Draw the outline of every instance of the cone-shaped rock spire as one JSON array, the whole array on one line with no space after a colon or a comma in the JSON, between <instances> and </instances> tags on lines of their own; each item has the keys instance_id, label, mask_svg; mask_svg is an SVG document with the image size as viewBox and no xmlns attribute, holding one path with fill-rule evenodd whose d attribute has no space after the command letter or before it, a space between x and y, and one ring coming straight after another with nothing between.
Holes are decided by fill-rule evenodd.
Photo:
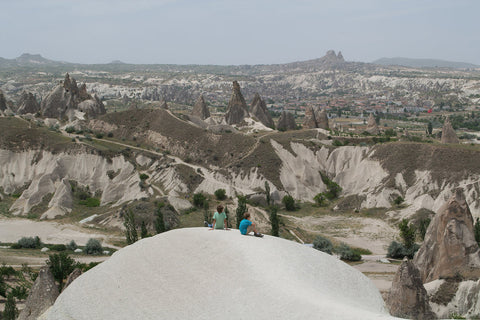
<instances>
[{"instance_id":1,"label":"cone-shaped rock spire","mask_svg":"<svg viewBox=\"0 0 480 320\"><path fill-rule=\"evenodd\" d=\"M246 103L244 98L241 92L240 87L237 81L233 81L233 87L232 96L229 102L227 112L225 116L226 123L230 125L235 124L242 122L245 118L249 116Z\"/></svg>"},{"instance_id":2,"label":"cone-shaped rock spire","mask_svg":"<svg viewBox=\"0 0 480 320\"><path fill-rule=\"evenodd\" d=\"M200 95L197 100L192 110L192 111L191 115L199 118L203 120L210 117L210 113L208 109L207 105L204 99L203 95Z\"/></svg>"}]
</instances>

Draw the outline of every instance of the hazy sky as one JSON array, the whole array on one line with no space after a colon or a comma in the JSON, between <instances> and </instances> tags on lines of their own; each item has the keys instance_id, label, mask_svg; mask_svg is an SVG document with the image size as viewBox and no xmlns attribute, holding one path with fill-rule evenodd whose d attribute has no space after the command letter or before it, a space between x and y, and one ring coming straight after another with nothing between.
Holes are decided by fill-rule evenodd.
<instances>
[{"instance_id":1,"label":"hazy sky","mask_svg":"<svg viewBox=\"0 0 480 320\"><path fill-rule=\"evenodd\" d=\"M0 57L14 58L24 53L38 53L49 59L85 63L104 63L116 60L132 63L215 64L262 64L290 62L321 57L330 49L342 52L346 60L370 62L381 57L431 58L480 64L480 1L476 0L237 0L82 0L78 1L58 0L0 0Z\"/></svg>"}]
</instances>

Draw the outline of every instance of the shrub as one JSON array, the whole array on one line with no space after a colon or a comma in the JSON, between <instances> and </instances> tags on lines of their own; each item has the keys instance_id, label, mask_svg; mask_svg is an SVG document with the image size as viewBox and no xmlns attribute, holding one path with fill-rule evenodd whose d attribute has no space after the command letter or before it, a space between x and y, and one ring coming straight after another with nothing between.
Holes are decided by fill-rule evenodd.
<instances>
[{"instance_id":1,"label":"shrub","mask_svg":"<svg viewBox=\"0 0 480 320\"><path fill-rule=\"evenodd\" d=\"M327 253L331 255L333 251L333 246L330 240L322 236L318 236L314 239L313 244L313 248L314 248L320 251Z\"/></svg>"},{"instance_id":2,"label":"shrub","mask_svg":"<svg viewBox=\"0 0 480 320\"><path fill-rule=\"evenodd\" d=\"M412 259L416 252L419 248L419 245L415 244L409 249L407 248L402 244L398 242L394 241L392 241L389 246L387 250L387 257L389 258L398 259L402 259L406 256L410 259Z\"/></svg>"},{"instance_id":3,"label":"shrub","mask_svg":"<svg viewBox=\"0 0 480 320\"><path fill-rule=\"evenodd\" d=\"M142 181L148 179L149 177L147 174L143 173L139 175L139 176Z\"/></svg>"},{"instance_id":4,"label":"shrub","mask_svg":"<svg viewBox=\"0 0 480 320\"><path fill-rule=\"evenodd\" d=\"M327 199L332 200L338 197L342 190L342 188L336 183L330 179L328 177L326 174L320 173L321 175L322 180L326 186L327 187L327 191L323 193Z\"/></svg>"},{"instance_id":5,"label":"shrub","mask_svg":"<svg viewBox=\"0 0 480 320\"><path fill-rule=\"evenodd\" d=\"M96 207L100 206L100 200L96 198L90 198L90 197L88 198L79 202L81 205L85 205L87 207Z\"/></svg>"},{"instance_id":6,"label":"shrub","mask_svg":"<svg viewBox=\"0 0 480 320\"><path fill-rule=\"evenodd\" d=\"M400 235L403 241L404 246L408 249L412 248L415 243L415 238L416 230L415 226L414 226L410 224L409 226L409 220L407 219L402 219L402 220L399 225L400 233Z\"/></svg>"},{"instance_id":7,"label":"shrub","mask_svg":"<svg viewBox=\"0 0 480 320\"><path fill-rule=\"evenodd\" d=\"M47 260L47 264L48 264L55 280L59 283L59 289L61 290L63 286L63 280L67 278L70 273L75 269L76 263L74 259L69 256L66 252L62 252L58 254L49 255L49 260Z\"/></svg>"},{"instance_id":8,"label":"shrub","mask_svg":"<svg viewBox=\"0 0 480 320\"><path fill-rule=\"evenodd\" d=\"M287 211L294 211L295 209L295 201L292 196L288 195L287 195L283 197L282 202L284 204Z\"/></svg>"},{"instance_id":9,"label":"shrub","mask_svg":"<svg viewBox=\"0 0 480 320\"><path fill-rule=\"evenodd\" d=\"M226 197L226 190L224 189L217 189L214 193L215 196L217 200L224 200Z\"/></svg>"},{"instance_id":10,"label":"shrub","mask_svg":"<svg viewBox=\"0 0 480 320\"><path fill-rule=\"evenodd\" d=\"M17 274L15 270L12 266L7 266L4 262L0 268L0 277L9 277Z\"/></svg>"},{"instance_id":11,"label":"shrub","mask_svg":"<svg viewBox=\"0 0 480 320\"><path fill-rule=\"evenodd\" d=\"M87 243L85 247L85 253L88 254L96 255L97 254L101 254L103 251L103 249L99 240L92 238L90 238Z\"/></svg>"},{"instance_id":12,"label":"shrub","mask_svg":"<svg viewBox=\"0 0 480 320\"><path fill-rule=\"evenodd\" d=\"M127 244L132 244L138 240L138 236L135 219L134 214L131 210L127 210L129 211L125 214L124 220L125 232L126 240Z\"/></svg>"},{"instance_id":13,"label":"shrub","mask_svg":"<svg viewBox=\"0 0 480 320\"><path fill-rule=\"evenodd\" d=\"M68 127L67 128L66 126L65 131L70 134L75 132L75 131L74 127L70 126Z\"/></svg>"},{"instance_id":14,"label":"shrub","mask_svg":"<svg viewBox=\"0 0 480 320\"><path fill-rule=\"evenodd\" d=\"M12 293L11 293L9 294L8 294L3 313L2 314L2 319L9 320L15 320L17 317L19 313L17 308L16 305L15 299Z\"/></svg>"},{"instance_id":15,"label":"shrub","mask_svg":"<svg viewBox=\"0 0 480 320\"><path fill-rule=\"evenodd\" d=\"M205 200L206 202L206 197L201 193L195 193L193 197L193 202L194 206L201 208L205 207L204 206Z\"/></svg>"},{"instance_id":16,"label":"shrub","mask_svg":"<svg viewBox=\"0 0 480 320\"><path fill-rule=\"evenodd\" d=\"M246 202L247 201L245 196L238 196L238 205L236 211L236 227L238 230L241 221L244 217L244 213L247 211Z\"/></svg>"},{"instance_id":17,"label":"shrub","mask_svg":"<svg viewBox=\"0 0 480 320\"><path fill-rule=\"evenodd\" d=\"M77 249L78 247L78 246L74 240L71 240L67 246L67 249L73 251Z\"/></svg>"},{"instance_id":18,"label":"shrub","mask_svg":"<svg viewBox=\"0 0 480 320\"><path fill-rule=\"evenodd\" d=\"M404 201L403 197L399 196L394 200L394 204L398 206L399 205L404 202Z\"/></svg>"},{"instance_id":19,"label":"shrub","mask_svg":"<svg viewBox=\"0 0 480 320\"><path fill-rule=\"evenodd\" d=\"M28 292L27 288L21 285L19 286L12 287L11 292L12 295L20 300L25 300L28 296Z\"/></svg>"},{"instance_id":20,"label":"shrub","mask_svg":"<svg viewBox=\"0 0 480 320\"><path fill-rule=\"evenodd\" d=\"M318 206L325 206L326 204L326 198L324 193L318 193L313 199Z\"/></svg>"},{"instance_id":21,"label":"shrub","mask_svg":"<svg viewBox=\"0 0 480 320\"><path fill-rule=\"evenodd\" d=\"M421 240L423 241L425 237L426 232L431 221L431 219L429 218L425 218L420 220L418 229ZM480 225L478 230L477 229L477 224L476 222L474 231L475 233L475 238L477 239L477 231L478 232L478 236L480 240ZM477 217L477 221L478 223L478 219ZM477 244L479 241L477 240Z\"/></svg>"},{"instance_id":22,"label":"shrub","mask_svg":"<svg viewBox=\"0 0 480 320\"><path fill-rule=\"evenodd\" d=\"M53 244L48 246L50 250L57 251L63 251L67 250L67 249L66 245L62 244Z\"/></svg>"},{"instance_id":23,"label":"shrub","mask_svg":"<svg viewBox=\"0 0 480 320\"><path fill-rule=\"evenodd\" d=\"M112 138L114 136L113 132L109 132L107 135L107 137Z\"/></svg>"},{"instance_id":24,"label":"shrub","mask_svg":"<svg viewBox=\"0 0 480 320\"><path fill-rule=\"evenodd\" d=\"M36 237L22 237L17 243L20 249L21 248L29 248L36 249L40 248L42 244L40 239L37 235Z\"/></svg>"},{"instance_id":25,"label":"shrub","mask_svg":"<svg viewBox=\"0 0 480 320\"><path fill-rule=\"evenodd\" d=\"M271 232L272 236L279 237L279 218L277 213L277 209L275 206L271 206L273 207L270 207L270 216L271 228Z\"/></svg>"},{"instance_id":26,"label":"shrub","mask_svg":"<svg viewBox=\"0 0 480 320\"><path fill-rule=\"evenodd\" d=\"M7 287L6 283L3 277L4 276L0 276L0 296L5 297L6 297Z\"/></svg>"},{"instance_id":27,"label":"shrub","mask_svg":"<svg viewBox=\"0 0 480 320\"><path fill-rule=\"evenodd\" d=\"M361 255L357 252L344 243L342 243L337 247L335 251L339 255L341 260L352 261L360 261L361 259Z\"/></svg>"},{"instance_id":28,"label":"shrub","mask_svg":"<svg viewBox=\"0 0 480 320\"><path fill-rule=\"evenodd\" d=\"M103 134L101 133L96 133L96 135L95 135L97 139L102 139L103 138Z\"/></svg>"},{"instance_id":29,"label":"shrub","mask_svg":"<svg viewBox=\"0 0 480 320\"><path fill-rule=\"evenodd\" d=\"M480 245L480 220L477 216L474 226L474 234L476 242Z\"/></svg>"}]
</instances>

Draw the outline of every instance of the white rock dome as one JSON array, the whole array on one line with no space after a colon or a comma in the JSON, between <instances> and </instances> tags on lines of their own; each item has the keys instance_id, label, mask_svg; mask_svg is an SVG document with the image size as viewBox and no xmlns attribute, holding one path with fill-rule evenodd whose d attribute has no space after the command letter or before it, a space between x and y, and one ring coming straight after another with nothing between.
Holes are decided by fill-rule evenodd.
<instances>
[{"instance_id":1,"label":"white rock dome","mask_svg":"<svg viewBox=\"0 0 480 320\"><path fill-rule=\"evenodd\" d=\"M382 297L370 280L357 270L329 255L291 241L268 236L261 238L240 235L238 230L225 231L221 230L210 231L205 227L173 230L135 243L116 252L111 258L77 278L58 298L54 305L40 319L74 319L78 320L107 319L313 319L393 319L386 311Z\"/></svg>"}]
</instances>

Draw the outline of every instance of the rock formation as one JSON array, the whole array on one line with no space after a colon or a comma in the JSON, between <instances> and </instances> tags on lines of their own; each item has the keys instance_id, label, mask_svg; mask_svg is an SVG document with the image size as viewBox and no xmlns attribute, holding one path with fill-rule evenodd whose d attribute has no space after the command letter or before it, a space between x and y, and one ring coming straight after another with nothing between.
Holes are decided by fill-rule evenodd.
<instances>
[{"instance_id":1,"label":"rock formation","mask_svg":"<svg viewBox=\"0 0 480 320\"><path fill-rule=\"evenodd\" d=\"M160 103L160 108L165 109L163 110L168 110L169 108L167 103L163 98Z\"/></svg>"},{"instance_id":2,"label":"rock formation","mask_svg":"<svg viewBox=\"0 0 480 320\"><path fill-rule=\"evenodd\" d=\"M33 94L29 92L23 92L19 101L18 106L17 113L20 114L25 114L29 113L34 114L39 111L40 111L40 105Z\"/></svg>"},{"instance_id":3,"label":"rock formation","mask_svg":"<svg viewBox=\"0 0 480 320\"><path fill-rule=\"evenodd\" d=\"M460 142L450 122L448 116L445 120L442 130L441 143L446 144L456 144L460 143Z\"/></svg>"},{"instance_id":4,"label":"rock formation","mask_svg":"<svg viewBox=\"0 0 480 320\"><path fill-rule=\"evenodd\" d=\"M269 111L268 110L265 102L260 96L258 93L256 93L252 102L251 112L250 112L252 116L256 117L261 123L268 127L273 128L274 128L274 123Z\"/></svg>"},{"instance_id":5,"label":"rock formation","mask_svg":"<svg viewBox=\"0 0 480 320\"><path fill-rule=\"evenodd\" d=\"M373 117L373 113L370 113L368 120L367 125L366 131L370 133L375 135L379 133L379 131L374 115Z\"/></svg>"},{"instance_id":6,"label":"rock formation","mask_svg":"<svg viewBox=\"0 0 480 320\"><path fill-rule=\"evenodd\" d=\"M233 86L232 95L227 108L227 112L225 116L226 123L230 125L235 124L241 123L245 118L249 116L249 114L245 100L241 92L240 87L237 81L233 81Z\"/></svg>"},{"instance_id":7,"label":"rock formation","mask_svg":"<svg viewBox=\"0 0 480 320\"><path fill-rule=\"evenodd\" d=\"M81 269L77 268L75 268L72 272L67 278L62 290L62 292L76 279L82 274L82 273Z\"/></svg>"},{"instance_id":8,"label":"rock formation","mask_svg":"<svg viewBox=\"0 0 480 320\"><path fill-rule=\"evenodd\" d=\"M317 127L323 129L327 130L331 129L329 127L328 117L326 112L325 109L317 108L316 107L315 114L315 118L317 122Z\"/></svg>"},{"instance_id":9,"label":"rock formation","mask_svg":"<svg viewBox=\"0 0 480 320\"><path fill-rule=\"evenodd\" d=\"M40 270L37 278L31 289L25 304L25 308L21 311L18 320L35 320L46 311L49 307L53 305L59 294L59 291L57 285L51 272L49 266L43 266Z\"/></svg>"},{"instance_id":10,"label":"rock formation","mask_svg":"<svg viewBox=\"0 0 480 320\"><path fill-rule=\"evenodd\" d=\"M314 111L313 107L307 107L305 111L305 115L303 124L302 124L304 128L310 129L318 127L315 115L315 111Z\"/></svg>"},{"instance_id":11,"label":"rock formation","mask_svg":"<svg viewBox=\"0 0 480 320\"><path fill-rule=\"evenodd\" d=\"M5 111L7 107L7 102L5 97L2 91L0 89L0 111Z\"/></svg>"},{"instance_id":12,"label":"rock formation","mask_svg":"<svg viewBox=\"0 0 480 320\"><path fill-rule=\"evenodd\" d=\"M461 277L465 279L476 278L480 275L480 250L475 238L473 230L473 219L462 189L458 188L453 195L439 210L432 220L427 230L424 241L414 258L414 262L420 271L421 278L424 283L441 278L446 278Z\"/></svg>"},{"instance_id":13,"label":"rock formation","mask_svg":"<svg viewBox=\"0 0 480 320\"><path fill-rule=\"evenodd\" d=\"M416 267L413 262L408 260L409 259L405 257L395 276L389 293L386 300L386 304L390 312L390 314L397 317L413 319L435 319L435 316L430 307L428 300L427 292L423 285L419 270Z\"/></svg>"},{"instance_id":14,"label":"rock formation","mask_svg":"<svg viewBox=\"0 0 480 320\"><path fill-rule=\"evenodd\" d=\"M76 109L85 113L90 117L94 117L100 114L104 114L106 112L103 104L97 97L93 97L86 92L86 86L83 84L79 90L75 79L70 79L68 72L62 84L58 85L55 89L44 98L41 104L41 111L44 116L54 118L62 118L67 117L72 118Z\"/></svg>"},{"instance_id":15,"label":"rock formation","mask_svg":"<svg viewBox=\"0 0 480 320\"><path fill-rule=\"evenodd\" d=\"M292 113L284 111L282 111L282 113L278 121L277 125L277 129L281 131L294 130L297 128L296 124L295 119Z\"/></svg>"},{"instance_id":16,"label":"rock formation","mask_svg":"<svg viewBox=\"0 0 480 320\"><path fill-rule=\"evenodd\" d=\"M199 118L203 120L210 117L210 113L204 99L203 95L200 95L197 100L192 110L192 111L191 115Z\"/></svg>"}]
</instances>

